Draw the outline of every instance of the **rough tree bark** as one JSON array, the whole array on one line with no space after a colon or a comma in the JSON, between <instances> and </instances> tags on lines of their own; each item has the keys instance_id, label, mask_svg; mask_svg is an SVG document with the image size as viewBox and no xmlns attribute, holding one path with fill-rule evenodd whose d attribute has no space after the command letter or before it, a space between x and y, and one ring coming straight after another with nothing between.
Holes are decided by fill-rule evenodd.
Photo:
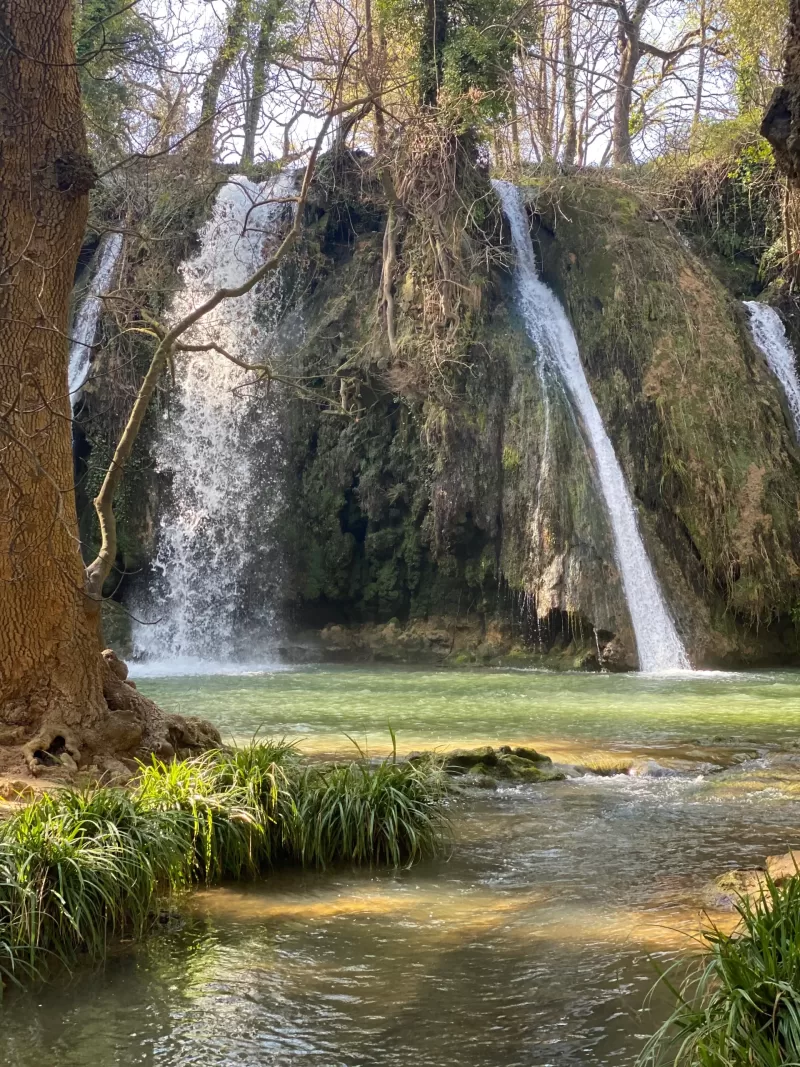
<instances>
[{"instance_id":1,"label":"rough tree bark","mask_svg":"<svg viewBox=\"0 0 800 1067\"><path fill-rule=\"evenodd\" d=\"M110 653L103 657L99 626L99 599L87 596L78 539L72 465L71 414L67 385L69 299L95 175L86 146L72 36L72 4L47 0L0 0L0 253L0 674L0 770L37 772L46 766L86 765L103 757L124 757L155 750L168 754L169 719L125 681L126 669Z\"/></svg>"}]
</instances>

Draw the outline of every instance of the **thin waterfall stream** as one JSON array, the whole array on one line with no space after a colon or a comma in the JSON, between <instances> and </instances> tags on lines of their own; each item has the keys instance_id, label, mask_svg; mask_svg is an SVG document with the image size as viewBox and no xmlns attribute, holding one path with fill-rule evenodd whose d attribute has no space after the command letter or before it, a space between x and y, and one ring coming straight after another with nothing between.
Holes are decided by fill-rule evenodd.
<instances>
[{"instance_id":1,"label":"thin waterfall stream","mask_svg":"<svg viewBox=\"0 0 800 1067\"><path fill-rule=\"evenodd\" d=\"M749 314L752 332L755 343L764 356L768 365L782 387L792 420L796 438L800 441L800 380L797 373L794 353L787 337L783 323L776 310L767 304L756 301L744 301Z\"/></svg>"},{"instance_id":2,"label":"thin waterfall stream","mask_svg":"<svg viewBox=\"0 0 800 1067\"><path fill-rule=\"evenodd\" d=\"M68 375L68 387L73 409L77 403L90 372L92 351L102 305L102 299L109 290L123 245L123 236L119 233L111 233L105 240L100 251L97 268L86 295L76 311L71 333L72 341L69 354Z\"/></svg>"},{"instance_id":3,"label":"thin waterfall stream","mask_svg":"<svg viewBox=\"0 0 800 1067\"><path fill-rule=\"evenodd\" d=\"M576 339L564 309L555 294L539 279L526 211L519 189L511 183L495 180L493 184L509 223L516 255L515 281L518 305L528 333L542 360L563 382L579 415L595 460L597 475L610 520L616 555L633 627L641 671L645 672L690 669L690 662L670 614L642 539L635 510L622 470L592 394L582 365Z\"/></svg>"},{"instance_id":4,"label":"thin waterfall stream","mask_svg":"<svg viewBox=\"0 0 800 1067\"><path fill-rule=\"evenodd\" d=\"M226 358L220 351L182 353L177 360L173 410L166 412L156 449L160 472L169 483L169 505L162 511L151 583L136 614L147 621L134 625L134 645L137 656L172 665L180 662L203 666L263 655L275 631L275 613L268 590L269 572L276 572L273 524L281 505L280 470L283 461L276 403L254 374ZM173 302L171 317L177 319L222 287L238 287L264 263L265 247L280 237L294 189L295 174L285 172L261 185L237 175L220 189L211 218L201 233L201 250L182 267L184 287ZM270 306L276 280L275 275L242 297L224 301L186 335L191 344L213 344L248 364L257 363L271 344Z\"/></svg>"}]
</instances>

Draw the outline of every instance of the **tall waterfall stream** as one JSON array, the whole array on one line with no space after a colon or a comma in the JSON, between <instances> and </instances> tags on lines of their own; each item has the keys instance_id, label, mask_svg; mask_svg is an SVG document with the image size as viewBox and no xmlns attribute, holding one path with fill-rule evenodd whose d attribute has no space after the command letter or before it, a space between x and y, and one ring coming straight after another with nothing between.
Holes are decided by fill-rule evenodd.
<instances>
[{"instance_id":1,"label":"tall waterfall stream","mask_svg":"<svg viewBox=\"0 0 800 1067\"><path fill-rule=\"evenodd\" d=\"M643 542L631 497L620 465L585 376L575 336L566 314L558 299L538 277L526 210L519 190L509 182L495 181L494 186L509 222L516 255L515 278L518 304L529 335L541 359L563 382L579 415L595 460L597 475L610 520L616 555L634 631L641 671L650 672L690 668L690 663L667 606Z\"/></svg>"},{"instance_id":2,"label":"tall waterfall stream","mask_svg":"<svg viewBox=\"0 0 800 1067\"><path fill-rule=\"evenodd\" d=\"M781 384L792 419L796 438L800 441L800 383L797 372L794 353L785 332L784 326L776 310L768 305L757 301L746 301L745 306L749 313L754 341L764 356L771 370Z\"/></svg>"},{"instance_id":3,"label":"tall waterfall stream","mask_svg":"<svg viewBox=\"0 0 800 1067\"><path fill-rule=\"evenodd\" d=\"M254 375L214 351L179 354L176 360L176 388L171 411L166 412L155 451L161 473L170 481L170 499L159 524L153 582L136 614L146 621L134 625L134 644L137 655L169 664L208 665L262 654L274 634L275 614L265 587L275 566L276 543L271 529L280 506L281 444L275 405L263 386L254 383ZM264 263L265 245L278 239L294 187L294 174L285 172L262 186L243 177L232 177L218 194L211 219L202 230L200 252L182 266L184 286L172 304L173 322L222 287L238 287ZM191 344L214 344L249 364L258 360L270 343L269 306L274 276L240 298L224 301L185 336Z\"/></svg>"}]
</instances>

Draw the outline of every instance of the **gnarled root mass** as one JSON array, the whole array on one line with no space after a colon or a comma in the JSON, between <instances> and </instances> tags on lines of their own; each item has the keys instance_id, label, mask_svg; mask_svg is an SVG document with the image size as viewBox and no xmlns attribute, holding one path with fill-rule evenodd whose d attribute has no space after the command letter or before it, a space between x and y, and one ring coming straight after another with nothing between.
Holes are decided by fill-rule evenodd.
<instances>
[{"instance_id":1,"label":"gnarled root mass","mask_svg":"<svg viewBox=\"0 0 800 1067\"><path fill-rule=\"evenodd\" d=\"M168 714L137 690L135 683L128 678L128 666L110 649L105 649L97 665L102 692L77 709L71 700L46 699L24 705L9 703L0 707L0 775L43 778L70 781L78 770L93 778L109 781L128 778L140 760L147 760L154 755L163 760L188 757L221 745L220 733L212 724L200 718Z\"/></svg>"}]
</instances>

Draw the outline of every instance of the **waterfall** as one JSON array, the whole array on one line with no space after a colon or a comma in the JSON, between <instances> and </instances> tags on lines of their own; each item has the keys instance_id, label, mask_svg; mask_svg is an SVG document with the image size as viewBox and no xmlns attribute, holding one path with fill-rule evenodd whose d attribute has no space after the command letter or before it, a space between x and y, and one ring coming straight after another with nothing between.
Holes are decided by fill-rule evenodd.
<instances>
[{"instance_id":1,"label":"waterfall","mask_svg":"<svg viewBox=\"0 0 800 1067\"><path fill-rule=\"evenodd\" d=\"M563 383L576 409L593 454L601 490L607 508L615 546L615 553L632 622L641 671L648 672L690 668L690 663L667 607L639 531L636 513L621 468L593 397L581 362L576 339L564 309L553 292L539 279L526 211L519 189L509 182L493 181L494 186L509 222L516 255L515 283L518 305L528 333L541 360Z\"/></svg>"},{"instance_id":2,"label":"waterfall","mask_svg":"<svg viewBox=\"0 0 800 1067\"><path fill-rule=\"evenodd\" d=\"M111 233L103 243L97 268L86 295L75 315L72 327L72 341L69 354L68 375L68 386L73 408L78 399L89 374L92 348L95 338L103 297L109 290L123 243L122 233Z\"/></svg>"},{"instance_id":3,"label":"waterfall","mask_svg":"<svg viewBox=\"0 0 800 1067\"><path fill-rule=\"evenodd\" d=\"M275 625L270 584L277 581L277 550L271 528L281 503L280 472L283 462L274 398L254 380L256 376L214 351L177 354L172 412L167 412L153 449L158 470L170 484L170 500L160 519L151 586L136 613L149 621L133 626L136 655L171 663L224 662L260 654L271 641ZM264 261L266 252L280 237L290 209L285 201L294 195L295 175L286 172L262 185L235 176L220 190L210 219L201 232L199 253L182 266L183 287L172 304L171 321L176 321L219 288L240 286ZM188 344L214 344L249 364L264 357L273 336L269 320L278 282L274 274L244 296L222 302L182 338Z\"/></svg>"},{"instance_id":4,"label":"waterfall","mask_svg":"<svg viewBox=\"0 0 800 1067\"><path fill-rule=\"evenodd\" d=\"M800 381L797 374L794 353L785 332L785 328L776 310L767 304L754 301L744 301L749 313L752 332L755 343L765 357L769 367L782 386L792 418L796 438L800 441Z\"/></svg>"}]
</instances>

